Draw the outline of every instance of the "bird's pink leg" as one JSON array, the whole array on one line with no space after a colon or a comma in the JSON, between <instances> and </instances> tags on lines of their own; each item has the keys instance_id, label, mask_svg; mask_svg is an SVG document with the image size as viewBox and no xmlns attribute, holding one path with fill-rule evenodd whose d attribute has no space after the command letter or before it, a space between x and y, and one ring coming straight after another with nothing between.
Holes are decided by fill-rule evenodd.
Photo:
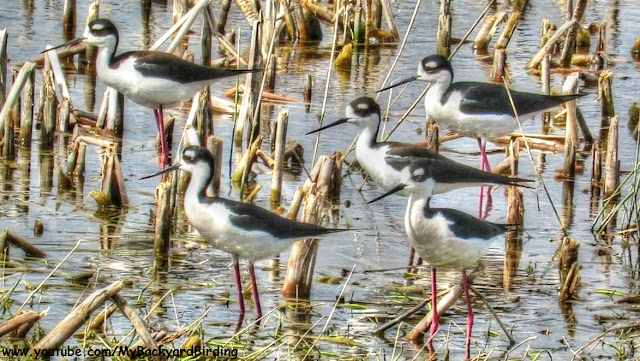
<instances>
[{"instance_id":1,"label":"bird's pink leg","mask_svg":"<svg viewBox=\"0 0 640 361\"><path fill-rule=\"evenodd\" d=\"M484 216L482 211L484 202L484 187L480 188L479 200L478 213L478 218L483 220L487 217L492 206L491 188L489 185L487 188L487 201ZM486 141L482 141L481 137L477 139L481 154L481 170L488 172L491 172L491 168L486 153Z\"/></svg>"},{"instance_id":2,"label":"bird's pink leg","mask_svg":"<svg viewBox=\"0 0 640 361\"><path fill-rule=\"evenodd\" d=\"M239 265L237 257L233 257L234 275L237 291L240 313L243 317L245 313L244 297L243 296L241 279Z\"/></svg>"},{"instance_id":3,"label":"bird's pink leg","mask_svg":"<svg viewBox=\"0 0 640 361\"><path fill-rule=\"evenodd\" d=\"M257 285L255 274L254 266L252 262L250 262L249 265L249 271L252 290L252 294L255 306L256 306L257 312L257 319L258 319L257 323L259 324L261 319L263 315L262 313L258 290Z\"/></svg>"},{"instance_id":4,"label":"bird's pink leg","mask_svg":"<svg viewBox=\"0 0 640 361\"><path fill-rule=\"evenodd\" d=\"M154 109L154 113L160 138L161 148L161 169L164 169L168 163L169 155L169 151L168 146L165 135L163 117L163 110L161 105L156 109Z\"/></svg>"},{"instance_id":5,"label":"bird's pink leg","mask_svg":"<svg viewBox=\"0 0 640 361\"><path fill-rule=\"evenodd\" d=\"M415 250L412 246L410 249L409 261L407 269L407 272L413 272L413 264L415 256Z\"/></svg>"},{"instance_id":6,"label":"bird's pink leg","mask_svg":"<svg viewBox=\"0 0 640 361\"><path fill-rule=\"evenodd\" d=\"M462 276L463 286L466 300L468 313L467 320L467 332L465 346L465 360L470 360L470 349L471 337L473 325L474 317L470 296L469 289L469 285L467 275L465 270L462 270Z\"/></svg>"},{"instance_id":7,"label":"bird's pink leg","mask_svg":"<svg viewBox=\"0 0 640 361\"><path fill-rule=\"evenodd\" d=\"M436 268L432 266L431 271L431 283L432 305L432 321L430 327L430 336L428 342L429 349L432 354L434 351L433 344L433 340L438 329L439 325L438 321L437 300L436 270Z\"/></svg>"}]
</instances>

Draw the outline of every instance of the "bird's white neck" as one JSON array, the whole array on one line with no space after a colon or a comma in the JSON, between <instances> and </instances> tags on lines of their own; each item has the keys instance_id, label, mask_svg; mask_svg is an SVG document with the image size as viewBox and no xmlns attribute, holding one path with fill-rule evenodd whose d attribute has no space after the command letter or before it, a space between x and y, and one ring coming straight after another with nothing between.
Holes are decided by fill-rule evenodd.
<instances>
[{"instance_id":1,"label":"bird's white neck","mask_svg":"<svg viewBox=\"0 0 640 361\"><path fill-rule=\"evenodd\" d=\"M185 207L187 208L189 203L190 204L193 202L197 202L201 196L204 196L207 188L209 184L211 177L210 172L207 167L194 167L191 175L191 179L187 188L185 196Z\"/></svg>"},{"instance_id":2,"label":"bird's white neck","mask_svg":"<svg viewBox=\"0 0 640 361\"><path fill-rule=\"evenodd\" d=\"M100 79L104 81L109 78L109 73L112 69L111 68L116 49L115 48L115 44L108 44L105 46L101 46L98 51L96 59L96 70L98 75Z\"/></svg>"}]
</instances>

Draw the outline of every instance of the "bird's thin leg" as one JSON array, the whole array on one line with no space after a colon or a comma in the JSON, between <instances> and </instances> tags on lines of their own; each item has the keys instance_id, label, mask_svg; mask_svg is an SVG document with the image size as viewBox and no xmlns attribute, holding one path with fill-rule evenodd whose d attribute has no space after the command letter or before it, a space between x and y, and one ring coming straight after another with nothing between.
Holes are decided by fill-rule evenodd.
<instances>
[{"instance_id":1,"label":"bird's thin leg","mask_svg":"<svg viewBox=\"0 0 640 361\"><path fill-rule=\"evenodd\" d=\"M430 327L430 336L428 342L429 349L430 353L434 353L433 343L433 339L438 329L439 324L438 322L437 299L436 271L436 267L431 267L431 280L432 310L432 316L433 314L432 321Z\"/></svg>"},{"instance_id":2,"label":"bird's thin leg","mask_svg":"<svg viewBox=\"0 0 640 361\"><path fill-rule=\"evenodd\" d=\"M252 290L252 292L253 300L257 310L257 316L258 320L257 323L259 324L262 317L262 313L257 284L253 262L249 262L249 271Z\"/></svg>"},{"instance_id":3,"label":"bird's thin leg","mask_svg":"<svg viewBox=\"0 0 640 361\"><path fill-rule=\"evenodd\" d=\"M413 263L415 256L415 250L412 246L410 249L409 261L407 269L408 272L412 272L413 270Z\"/></svg>"},{"instance_id":4,"label":"bird's thin leg","mask_svg":"<svg viewBox=\"0 0 640 361\"><path fill-rule=\"evenodd\" d=\"M487 194L485 212L483 217L481 217L482 221L488 217L489 213L492 208L492 194L491 196L492 187L488 185L487 190ZM486 141L482 142L482 152L484 159L484 163L485 165L484 170L490 173L491 169L490 164L486 155Z\"/></svg>"},{"instance_id":5,"label":"bird's thin leg","mask_svg":"<svg viewBox=\"0 0 640 361\"><path fill-rule=\"evenodd\" d=\"M467 332L465 346L465 360L470 360L470 347L472 330L473 326L474 316L470 297L469 290L469 285L467 275L465 269L462 272L462 278L468 312L467 321Z\"/></svg>"},{"instance_id":6,"label":"bird's thin leg","mask_svg":"<svg viewBox=\"0 0 640 361\"><path fill-rule=\"evenodd\" d=\"M481 156L481 170L488 171L486 172L491 172L491 168L486 153L486 144L487 142L482 140L481 138L477 138L478 143L480 148Z\"/></svg>"},{"instance_id":7,"label":"bird's thin leg","mask_svg":"<svg viewBox=\"0 0 640 361\"><path fill-rule=\"evenodd\" d=\"M244 297L243 297L241 277L240 274L239 264L237 256L233 256L234 276L237 290L239 307L240 311L240 314L244 316L245 312Z\"/></svg>"},{"instance_id":8,"label":"bird's thin leg","mask_svg":"<svg viewBox=\"0 0 640 361\"><path fill-rule=\"evenodd\" d=\"M154 109L154 114L156 118L156 121L160 139L161 147L161 169L164 169L168 163L169 153L168 146L165 135L164 127L163 114L163 110L161 105L156 109Z\"/></svg>"}]
</instances>

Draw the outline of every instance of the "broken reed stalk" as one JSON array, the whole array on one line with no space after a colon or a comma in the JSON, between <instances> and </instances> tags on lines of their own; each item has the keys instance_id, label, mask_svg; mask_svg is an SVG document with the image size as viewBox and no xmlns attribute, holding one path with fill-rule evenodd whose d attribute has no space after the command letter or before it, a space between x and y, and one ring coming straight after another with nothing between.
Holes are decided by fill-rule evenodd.
<instances>
[{"instance_id":1,"label":"broken reed stalk","mask_svg":"<svg viewBox=\"0 0 640 361\"><path fill-rule=\"evenodd\" d=\"M506 49L514 33L520 17L521 13L520 11L515 11L510 14L503 31L496 44L494 49Z\"/></svg>"},{"instance_id":2,"label":"broken reed stalk","mask_svg":"<svg viewBox=\"0 0 640 361\"><path fill-rule=\"evenodd\" d=\"M38 113L41 118L40 135L41 148L51 149L53 145L55 125L57 114L57 99L55 94L53 76L50 63L47 57L45 61L45 66L43 70L43 83L41 93L41 101L43 105L42 112Z\"/></svg>"},{"instance_id":3,"label":"broken reed stalk","mask_svg":"<svg viewBox=\"0 0 640 361\"><path fill-rule=\"evenodd\" d=\"M523 224L524 211L523 192L522 188L515 186L507 186L507 193L508 202L507 211L507 224L518 225ZM512 138L506 153L510 163L510 174L513 178L518 176L518 171L520 144L515 138Z\"/></svg>"},{"instance_id":4,"label":"broken reed stalk","mask_svg":"<svg viewBox=\"0 0 640 361\"><path fill-rule=\"evenodd\" d=\"M79 68L85 64L95 64L95 60L97 53L97 48L92 45L86 45L86 50L80 53L78 59ZM99 18L99 1L95 1L90 3L88 8L88 12L85 25L94 20Z\"/></svg>"},{"instance_id":5,"label":"broken reed stalk","mask_svg":"<svg viewBox=\"0 0 640 361\"><path fill-rule=\"evenodd\" d=\"M11 244L21 249L25 252L27 256L39 258L46 258L46 253L41 250L30 243L21 237L16 235L7 229L0 234L1 243L7 245Z\"/></svg>"},{"instance_id":6,"label":"broken reed stalk","mask_svg":"<svg viewBox=\"0 0 640 361\"><path fill-rule=\"evenodd\" d=\"M473 48L476 52L481 53L487 53L488 47L491 40L497 28L497 25L503 21L506 16L505 12L498 12L487 17L484 23L473 42Z\"/></svg>"},{"instance_id":7,"label":"broken reed stalk","mask_svg":"<svg viewBox=\"0 0 640 361\"><path fill-rule=\"evenodd\" d=\"M575 100L573 100L565 103L566 111L565 149L564 158L564 169L563 173L564 177L572 180L575 176L575 172L576 152L580 145L578 130L578 123L576 117L576 104ZM579 73L575 72L567 77L563 85L563 94L576 94L578 86Z\"/></svg>"},{"instance_id":8,"label":"broken reed stalk","mask_svg":"<svg viewBox=\"0 0 640 361\"><path fill-rule=\"evenodd\" d=\"M241 187L245 182L253 163L255 159L257 150L261 148L263 138L260 134L253 143L246 150L241 159L238 163L236 169L233 174L231 178L232 184Z\"/></svg>"},{"instance_id":9,"label":"broken reed stalk","mask_svg":"<svg viewBox=\"0 0 640 361\"><path fill-rule=\"evenodd\" d=\"M220 192L221 179L222 173L223 147L223 139L217 136L209 135L206 140L206 147L211 153L213 157L214 161L214 172L213 177L211 181L211 197L218 197Z\"/></svg>"},{"instance_id":10,"label":"broken reed stalk","mask_svg":"<svg viewBox=\"0 0 640 361\"><path fill-rule=\"evenodd\" d=\"M27 147L30 145L32 138L33 121L34 117L35 95L35 71L30 71L24 86L22 99L23 99L22 111L20 118L20 130L18 140L18 144Z\"/></svg>"},{"instance_id":11,"label":"broken reed stalk","mask_svg":"<svg viewBox=\"0 0 640 361\"><path fill-rule=\"evenodd\" d=\"M336 167L337 162L342 162L341 158L323 156L318 158L309 178L303 187L303 191L306 195L306 200L303 219L303 223L321 224L323 210L325 206L325 201L335 191L331 189L334 183L332 179L342 175L336 173L336 168L340 171L341 167ZM282 293L285 298L309 298L319 240L315 239L307 239L295 243L292 248L283 285Z\"/></svg>"},{"instance_id":12,"label":"broken reed stalk","mask_svg":"<svg viewBox=\"0 0 640 361\"><path fill-rule=\"evenodd\" d=\"M494 83L502 83L502 78L507 76L505 69L506 63L506 53L504 48L494 48L494 54L492 68L492 72L491 76Z\"/></svg>"},{"instance_id":13,"label":"broken reed stalk","mask_svg":"<svg viewBox=\"0 0 640 361\"><path fill-rule=\"evenodd\" d=\"M124 111L124 95L114 89L109 87L108 90L109 94L108 99L108 105L105 122L106 124L105 129L110 131L118 137L122 137L123 133Z\"/></svg>"},{"instance_id":14,"label":"broken reed stalk","mask_svg":"<svg viewBox=\"0 0 640 361\"><path fill-rule=\"evenodd\" d=\"M1 337L15 331L17 332L22 326L31 324L31 325L38 321L45 316L48 312L37 313L31 310L20 314L1 324L0 325L0 337Z\"/></svg>"},{"instance_id":15,"label":"broken reed stalk","mask_svg":"<svg viewBox=\"0 0 640 361\"><path fill-rule=\"evenodd\" d=\"M605 128L609 126L609 119L615 115L615 111L613 98L612 91L612 83L613 73L609 70L605 70L600 73L598 80L598 97L600 100L602 105L601 110L601 127L605 127Z\"/></svg>"},{"instance_id":16,"label":"broken reed stalk","mask_svg":"<svg viewBox=\"0 0 640 361\"><path fill-rule=\"evenodd\" d=\"M65 36L65 40L68 41L74 38L76 27L77 12L76 7L76 0L64 0L63 17L63 33Z\"/></svg>"},{"instance_id":17,"label":"broken reed stalk","mask_svg":"<svg viewBox=\"0 0 640 361\"><path fill-rule=\"evenodd\" d=\"M225 29L231 4L231 0L221 0L220 3L220 14L217 25L216 29L218 33L223 34L225 34Z\"/></svg>"},{"instance_id":18,"label":"broken reed stalk","mask_svg":"<svg viewBox=\"0 0 640 361\"><path fill-rule=\"evenodd\" d=\"M162 255L166 255L169 249L169 245L171 226L171 189L172 177L168 177L167 179L159 184L156 189L156 199L157 203L155 219L154 236L154 252L156 256Z\"/></svg>"},{"instance_id":19,"label":"broken reed stalk","mask_svg":"<svg viewBox=\"0 0 640 361\"><path fill-rule=\"evenodd\" d=\"M604 197L608 198L614 195L616 189L619 183L619 171L618 148L618 117L615 116L610 119L608 139L607 140L607 148L605 158L605 169L604 192Z\"/></svg>"},{"instance_id":20,"label":"broken reed stalk","mask_svg":"<svg viewBox=\"0 0 640 361\"><path fill-rule=\"evenodd\" d=\"M119 307L115 304L111 304L101 312L90 320L88 324L88 329L92 329L95 330L103 328L104 323Z\"/></svg>"},{"instance_id":21,"label":"broken reed stalk","mask_svg":"<svg viewBox=\"0 0 640 361\"><path fill-rule=\"evenodd\" d=\"M334 24L332 40L332 44L326 80L322 104L319 114L319 125L321 126L324 119L328 97L329 88L332 71L333 67L334 67L335 57L338 39L338 33L339 25L337 21ZM320 136L321 132L319 132L316 137L312 159L312 165L314 165L316 158L320 140ZM336 0L336 9L340 9L341 4L342 4L341 0ZM417 0L418 3L422 0Z\"/></svg>"},{"instance_id":22,"label":"broken reed stalk","mask_svg":"<svg viewBox=\"0 0 640 361\"><path fill-rule=\"evenodd\" d=\"M559 297L562 302L578 298L577 294L580 283L578 256L578 252L580 244L578 241L568 237L564 237L560 243L560 248L558 252L559 256L559 265L560 279L562 285Z\"/></svg>"},{"instance_id":23,"label":"broken reed stalk","mask_svg":"<svg viewBox=\"0 0 640 361\"><path fill-rule=\"evenodd\" d=\"M97 290L87 297L83 302L78 305L59 323L54 328L41 338L39 342L30 349L29 354L30 357L35 357L38 350L53 349L58 348L82 326L89 317L91 313L101 306L105 301L118 293L124 286L124 282L120 280L102 289Z\"/></svg>"},{"instance_id":24,"label":"broken reed stalk","mask_svg":"<svg viewBox=\"0 0 640 361\"><path fill-rule=\"evenodd\" d=\"M255 120L252 117L254 113L254 107L257 106L254 101L255 97L255 90L257 82L253 73L248 73L245 78L244 91L242 95L242 99L235 127L234 141L237 147L241 147L243 134L246 127L250 129L247 134L247 138L251 139L251 126ZM248 68L253 69L260 64L260 45L258 40L259 36L260 27L258 23L255 23L253 27L248 60L249 61ZM247 146L250 146L251 142L247 142Z\"/></svg>"},{"instance_id":25,"label":"broken reed stalk","mask_svg":"<svg viewBox=\"0 0 640 361\"><path fill-rule=\"evenodd\" d=\"M551 79L550 75L551 63L551 56L552 55L548 54L543 57L541 64L541 73L542 93L546 95L550 95L550 83ZM548 111L542 113L542 133L547 134L550 124L551 115Z\"/></svg>"},{"instance_id":26,"label":"broken reed stalk","mask_svg":"<svg viewBox=\"0 0 640 361\"><path fill-rule=\"evenodd\" d=\"M140 316L136 310L129 306L125 299L116 293L111 296L111 298L129 320L139 336L144 342L146 347L151 350L157 350L158 346L155 340L152 336L144 319ZM153 353L152 360L164 360L162 356Z\"/></svg>"},{"instance_id":27,"label":"broken reed stalk","mask_svg":"<svg viewBox=\"0 0 640 361\"><path fill-rule=\"evenodd\" d=\"M282 180L284 169L284 152L286 145L286 138L288 123L288 119L289 113L288 109L282 109L279 114L275 124L276 130L276 134L272 141L275 142L273 175L271 185L271 207L273 208L279 206L281 197L282 185Z\"/></svg>"},{"instance_id":28,"label":"broken reed stalk","mask_svg":"<svg viewBox=\"0 0 640 361\"><path fill-rule=\"evenodd\" d=\"M303 98L305 103L305 111L307 112L309 111L312 100L313 79L311 74L306 74L305 76L305 80L303 94Z\"/></svg>"},{"instance_id":29,"label":"broken reed stalk","mask_svg":"<svg viewBox=\"0 0 640 361\"><path fill-rule=\"evenodd\" d=\"M20 98L20 93L21 93L26 82L31 78L31 74L34 70L37 64L30 62L25 62L21 68L8 94L5 102L2 107L0 111L0 129L4 129L5 125L4 123L9 121L8 118L11 111Z\"/></svg>"},{"instance_id":30,"label":"broken reed stalk","mask_svg":"<svg viewBox=\"0 0 640 361\"><path fill-rule=\"evenodd\" d=\"M545 55L550 54L554 47L556 43L564 34L566 32L575 25L577 24L577 20L573 19L566 22L559 28L555 32L546 42L526 66L527 69L533 69L538 67L542 61Z\"/></svg>"},{"instance_id":31,"label":"broken reed stalk","mask_svg":"<svg viewBox=\"0 0 640 361\"><path fill-rule=\"evenodd\" d=\"M565 40L560 59L560 65L563 67L569 67L571 64L571 58L575 50L577 34L580 28L580 23L582 19L587 2L587 0L576 0L575 6L573 10L572 20L575 24L569 28Z\"/></svg>"},{"instance_id":32,"label":"broken reed stalk","mask_svg":"<svg viewBox=\"0 0 640 361\"><path fill-rule=\"evenodd\" d=\"M118 146L114 143L110 143L110 146L106 148L106 155L103 164L101 186L101 192L108 195L111 204L117 207L123 207L128 205L128 198L122 173L119 159L116 151Z\"/></svg>"},{"instance_id":33,"label":"broken reed stalk","mask_svg":"<svg viewBox=\"0 0 640 361\"><path fill-rule=\"evenodd\" d=\"M6 92L7 80L7 66L8 60L7 53L8 35L7 28L0 30L0 104L4 104L7 96Z\"/></svg>"},{"instance_id":34,"label":"broken reed stalk","mask_svg":"<svg viewBox=\"0 0 640 361\"><path fill-rule=\"evenodd\" d=\"M450 11L450 0L440 0L440 12L438 26L438 30L436 40L436 53L448 57L450 53L451 34L452 18Z\"/></svg>"},{"instance_id":35,"label":"broken reed stalk","mask_svg":"<svg viewBox=\"0 0 640 361\"><path fill-rule=\"evenodd\" d=\"M294 18L297 32L297 40L304 42L309 39L309 30L306 23L302 6L302 0L289 0L289 7L292 9L293 17Z\"/></svg>"}]
</instances>

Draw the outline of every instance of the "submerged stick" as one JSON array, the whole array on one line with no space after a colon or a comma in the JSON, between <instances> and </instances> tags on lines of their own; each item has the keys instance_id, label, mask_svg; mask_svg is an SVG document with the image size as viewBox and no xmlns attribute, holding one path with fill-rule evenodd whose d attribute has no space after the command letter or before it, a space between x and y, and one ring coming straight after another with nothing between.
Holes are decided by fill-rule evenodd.
<instances>
[{"instance_id":1,"label":"submerged stick","mask_svg":"<svg viewBox=\"0 0 640 361\"><path fill-rule=\"evenodd\" d=\"M39 258L46 258L46 253L33 245L24 239L16 235L7 229L0 234L0 238L5 239L9 243L21 249L29 256Z\"/></svg>"}]
</instances>

